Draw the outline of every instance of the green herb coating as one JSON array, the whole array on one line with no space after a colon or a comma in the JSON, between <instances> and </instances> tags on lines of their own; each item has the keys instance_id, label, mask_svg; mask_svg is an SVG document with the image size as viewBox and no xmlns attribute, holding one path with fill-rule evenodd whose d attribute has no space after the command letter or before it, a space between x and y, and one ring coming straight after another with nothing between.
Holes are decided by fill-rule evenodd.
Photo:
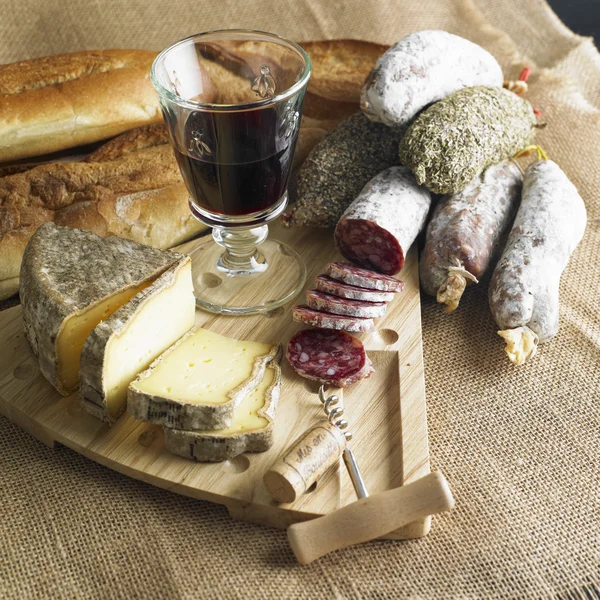
<instances>
[{"instance_id":1,"label":"green herb coating","mask_svg":"<svg viewBox=\"0 0 600 600\"><path fill-rule=\"evenodd\" d=\"M316 145L290 183L290 198L296 201L289 212L282 217L284 224L291 226L309 226L330 227L335 225L348 206L352 203L365 185L376 175L387 168L398 163L398 145L401 133L380 123L373 123L363 114L359 112L342 121L332 132Z\"/></svg>"},{"instance_id":2,"label":"green herb coating","mask_svg":"<svg viewBox=\"0 0 600 600\"><path fill-rule=\"evenodd\" d=\"M441 194L451 194L460 192L479 174L488 166L510 157L532 141L535 134L536 120L531 104L514 93L501 88L479 86L457 91L431 106L419 115L399 143L400 162L412 170L419 184L423 184L433 192Z\"/></svg>"}]
</instances>

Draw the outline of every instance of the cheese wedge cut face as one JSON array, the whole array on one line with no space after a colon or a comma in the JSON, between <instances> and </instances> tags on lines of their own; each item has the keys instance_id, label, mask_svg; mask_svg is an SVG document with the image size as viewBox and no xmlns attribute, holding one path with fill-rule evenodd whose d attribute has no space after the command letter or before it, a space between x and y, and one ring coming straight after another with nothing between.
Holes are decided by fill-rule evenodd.
<instances>
[{"instance_id":1,"label":"cheese wedge cut face","mask_svg":"<svg viewBox=\"0 0 600 600\"><path fill-rule=\"evenodd\" d=\"M126 326L115 332L109 339L104 350L103 377L107 415L109 421L115 420L124 410L127 398L127 388L139 373L147 368L162 353L193 327L195 318L195 304L192 281L191 262L187 261L178 271L173 282L158 293L142 302L140 308L128 321Z\"/></svg>"},{"instance_id":2,"label":"cheese wedge cut face","mask_svg":"<svg viewBox=\"0 0 600 600\"><path fill-rule=\"evenodd\" d=\"M199 328L193 330L161 356L128 387L128 410L136 418L175 429L194 430L223 430L230 427L260 427L263 422L257 413L261 401L259 397L261 392L255 388L267 385L265 370L279 359L281 348L279 344L275 345L229 338L204 329ZM249 417L236 425L233 421L240 403L245 403L245 408L239 415L246 413Z\"/></svg>"},{"instance_id":3,"label":"cheese wedge cut face","mask_svg":"<svg viewBox=\"0 0 600 600\"><path fill-rule=\"evenodd\" d=\"M133 383L137 391L189 404L223 404L231 400L231 392L248 380L252 374L256 358L270 353L272 345L249 341L242 341L226 337L204 329L198 329L184 340L158 364L148 376Z\"/></svg>"},{"instance_id":4,"label":"cheese wedge cut face","mask_svg":"<svg viewBox=\"0 0 600 600\"><path fill-rule=\"evenodd\" d=\"M72 390L76 388L79 382L79 376L80 356L86 339L93 329L102 321L106 319L139 292L149 286L153 282L150 280L137 286L119 292L91 307L79 314L66 318L56 338L56 357L59 381L66 390Z\"/></svg>"},{"instance_id":5,"label":"cheese wedge cut face","mask_svg":"<svg viewBox=\"0 0 600 600\"><path fill-rule=\"evenodd\" d=\"M67 395L77 386L80 355L87 336L101 323L106 321L139 294L150 288L167 269L185 259L181 255L152 248L117 237L102 238L88 231L57 226L53 223L46 223L38 228L25 249L20 272L20 296L26 336L39 363L41 372L60 393Z\"/></svg>"},{"instance_id":6,"label":"cheese wedge cut face","mask_svg":"<svg viewBox=\"0 0 600 600\"><path fill-rule=\"evenodd\" d=\"M274 439L274 427L275 413L280 394L281 380L281 372L277 358L269 363L263 376L256 386L247 392L235 408L230 426L217 430L189 430L164 427L165 448L172 453L201 462L215 462L229 459L246 452L264 452L272 446Z\"/></svg>"},{"instance_id":7,"label":"cheese wedge cut face","mask_svg":"<svg viewBox=\"0 0 600 600\"><path fill-rule=\"evenodd\" d=\"M229 427L215 432L220 436L226 436L237 435L241 433L247 433L263 429L270 423L266 417L259 415L259 413L265 406L267 391L273 383L276 372L272 369L267 369L261 381L258 386L244 396L238 405L234 410L232 423Z\"/></svg>"}]
</instances>

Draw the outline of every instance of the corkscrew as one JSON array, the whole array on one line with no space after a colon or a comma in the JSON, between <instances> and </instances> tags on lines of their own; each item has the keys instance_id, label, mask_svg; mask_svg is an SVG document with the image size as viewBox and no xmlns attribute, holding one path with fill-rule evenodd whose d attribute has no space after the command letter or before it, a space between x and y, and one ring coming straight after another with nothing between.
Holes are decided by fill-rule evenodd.
<instances>
[{"instance_id":1,"label":"corkscrew","mask_svg":"<svg viewBox=\"0 0 600 600\"><path fill-rule=\"evenodd\" d=\"M335 393L326 398L325 386L321 386L319 390L318 395L330 424L338 428L343 434L347 442L352 439L352 434L349 430L349 424L347 420L342 418L344 411L340 398ZM360 472L355 456L346 443L346 445L342 453L343 459L358 498L365 498L369 496L364 480Z\"/></svg>"}]
</instances>

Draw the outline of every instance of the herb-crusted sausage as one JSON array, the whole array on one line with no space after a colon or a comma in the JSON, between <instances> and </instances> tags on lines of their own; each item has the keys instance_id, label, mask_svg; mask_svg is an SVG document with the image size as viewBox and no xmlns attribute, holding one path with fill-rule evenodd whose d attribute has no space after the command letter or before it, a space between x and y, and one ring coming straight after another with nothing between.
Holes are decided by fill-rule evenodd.
<instances>
[{"instance_id":1,"label":"herb-crusted sausage","mask_svg":"<svg viewBox=\"0 0 600 600\"><path fill-rule=\"evenodd\" d=\"M514 93L501 88L489 87L474 87L455 92L422 112L411 125L399 145L400 162L412 170L419 184L423 184L434 193L453 194L461 191L488 166L510 157L530 143L534 136L537 124L531 104Z\"/></svg>"},{"instance_id":2,"label":"herb-crusted sausage","mask_svg":"<svg viewBox=\"0 0 600 600\"><path fill-rule=\"evenodd\" d=\"M577 190L557 164L549 160L540 160L530 165L524 174L522 201L504 251L495 269L489 288L489 297L492 314L501 330L498 334L506 340L506 351L511 361L517 364L522 364L535 353L538 342L545 342L554 337L558 330L559 310L559 280L570 256L583 236L586 224L586 212L584 203Z\"/></svg>"},{"instance_id":3,"label":"herb-crusted sausage","mask_svg":"<svg viewBox=\"0 0 600 600\"><path fill-rule=\"evenodd\" d=\"M464 87L480 86L502 86L503 78L501 69L495 58L481 47L461 37L440 30L426 30L407 35L380 57L366 81L361 94L361 108L371 120L393 126L406 126L422 108Z\"/></svg>"},{"instance_id":4,"label":"herb-crusted sausage","mask_svg":"<svg viewBox=\"0 0 600 600\"><path fill-rule=\"evenodd\" d=\"M426 242L420 259L420 277L423 290L429 295L436 296L438 302L446 305L445 312L456 310L468 281L475 282L484 275L494 257L498 252L502 237L509 226L518 206L522 184L521 170L512 161L507 160L490 167L480 176L476 177L462 192L442 198L435 208L427 229Z\"/></svg>"},{"instance_id":5,"label":"herb-crusted sausage","mask_svg":"<svg viewBox=\"0 0 600 600\"><path fill-rule=\"evenodd\" d=\"M371 122L360 111L346 119L314 147L290 183L290 196L296 202L282 218L286 226L307 226L330 227L335 225L347 207L356 197L367 182L381 171L398 163L398 144L401 134L383 125Z\"/></svg>"}]
</instances>

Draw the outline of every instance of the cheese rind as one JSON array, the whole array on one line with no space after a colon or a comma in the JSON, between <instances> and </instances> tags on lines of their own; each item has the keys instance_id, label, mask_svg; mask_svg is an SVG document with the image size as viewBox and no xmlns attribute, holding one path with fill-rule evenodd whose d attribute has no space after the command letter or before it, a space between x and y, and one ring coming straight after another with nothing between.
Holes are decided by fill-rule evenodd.
<instances>
[{"instance_id":1,"label":"cheese rind","mask_svg":"<svg viewBox=\"0 0 600 600\"><path fill-rule=\"evenodd\" d=\"M82 407L89 413L111 423L115 421L126 408L128 385L161 354L193 327L195 318L195 302L193 291L190 257L182 257L177 263L170 267L148 287L137 294L111 316L97 325L87 338L81 356L80 370L81 384L80 390Z\"/></svg>"},{"instance_id":2,"label":"cheese rind","mask_svg":"<svg viewBox=\"0 0 600 600\"><path fill-rule=\"evenodd\" d=\"M217 462L227 460L246 452L265 452L272 446L274 439L274 425L275 413L279 398L281 383L281 371L278 363L272 360L269 364L264 377L257 387L246 395L235 409L231 425L226 429L214 431L189 431L180 429L164 428L165 448L175 454L201 462Z\"/></svg>"},{"instance_id":3,"label":"cheese rind","mask_svg":"<svg viewBox=\"0 0 600 600\"><path fill-rule=\"evenodd\" d=\"M79 355L78 347L83 345L90 323L84 321L86 314L95 326L97 320L107 317L139 290L154 280L171 265L182 259L181 255L152 248L117 237L102 238L88 231L57 226L50 222L40 226L27 245L21 267L20 295L26 337L39 362L41 372L61 394L68 395L76 386Z\"/></svg>"},{"instance_id":4,"label":"cheese rind","mask_svg":"<svg viewBox=\"0 0 600 600\"><path fill-rule=\"evenodd\" d=\"M232 425L234 410L240 403L243 397L259 385L264 376L267 365L279 358L281 346L230 338L199 328L191 331L161 356L128 387L128 410L134 417L171 428L191 430L208 430L223 429Z\"/></svg>"}]
</instances>

